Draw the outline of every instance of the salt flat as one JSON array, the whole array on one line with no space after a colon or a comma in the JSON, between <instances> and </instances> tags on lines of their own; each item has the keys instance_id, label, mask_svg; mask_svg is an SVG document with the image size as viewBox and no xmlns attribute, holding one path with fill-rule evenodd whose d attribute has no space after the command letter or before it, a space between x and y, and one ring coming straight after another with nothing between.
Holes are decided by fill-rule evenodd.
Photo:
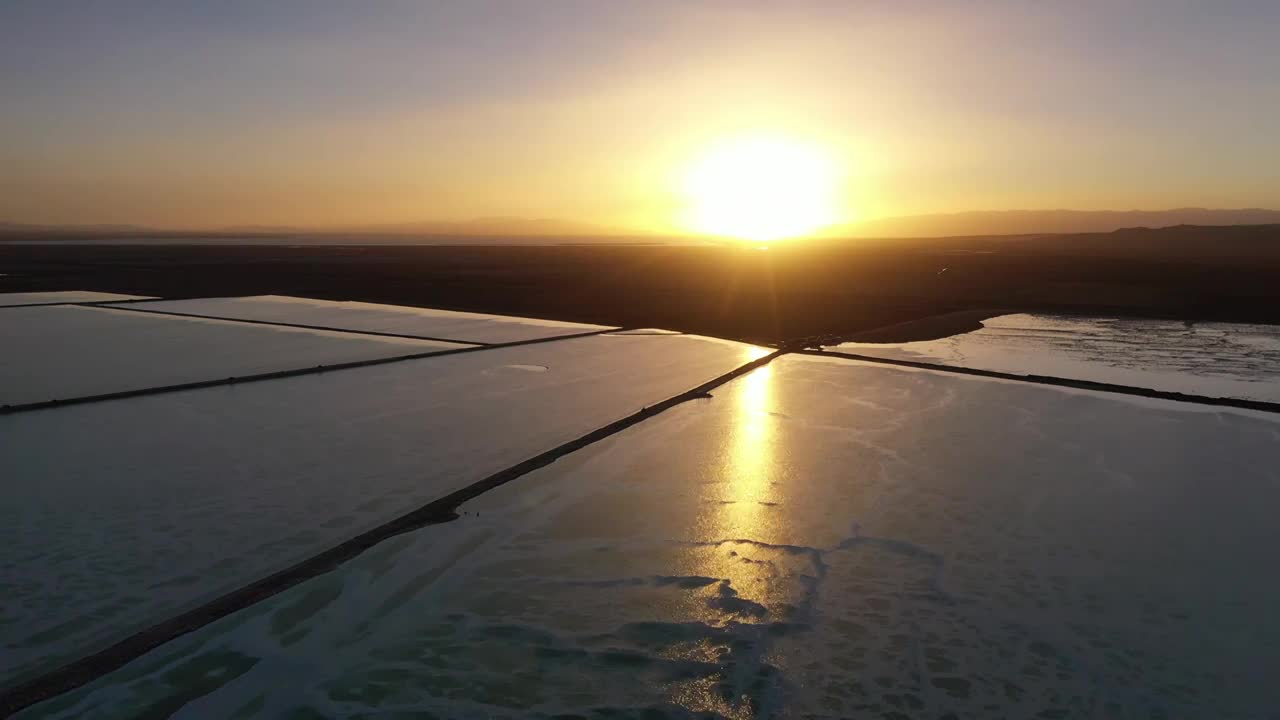
<instances>
[{"instance_id":1,"label":"salt flat","mask_svg":"<svg viewBox=\"0 0 1280 720\"><path fill-rule=\"evenodd\" d=\"M765 352L758 347L682 334L678 336L602 336L408 361L339 371L0 416L0 477L7 478L0 507L0 567L4 567L4 610L0 617L0 642L6 653L0 684L49 668L298 561L445 494L722 374Z\"/></svg>"},{"instance_id":2,"label":"salt flat","mask_svg":"<svg viewBox=\"0 0 1280 720\"><path fill-rule=\"evenodd\" d=\"M1280 401L1280 326L1142 319L1119 319L1021 314L1011 314L988 319L981 330L930 341L891 344L845 343L828 349L864 355L1023 374L1038 374L1202 395Z\"/></svg>"},{"instance_id":3,"label":"salt flat","mask_svg":"<svg viewBox=\"0 0 1280 720\"><path fill-rule=\"evenodd\" d=\"M158 649L86 688L31 709L24 717L134 717L163 708L187 717L347 716L417 714L456 718L583 716L764 717L1265 717L1280 705L1280 692L1267 671L1280 663L1280 579L1268 571L1280 534L1273 514L1280 501L1280 424L1272 416L812 357L786 356L716 391L713 398L689 402L465 504L462 518L384 543L341 568Z\"/></svg>"},{"instance_id":4,"label":"salt flat","mask_svg":"<svg viewBox=\"0 0 1280 720\"><path fill-rule=\"evenodd\" d=\"M145 304L146 309L260 321L324 326L348 330L425 336L463 342L500 343L521 341L608 329L604 326L538 319L347 301L333 301L270 295L262 296L163 301Z\"/></svg>"},{"instance_id":5,"label":"salt flat","mask_svg":"<svg viewBox=\"0 0 1280 720\"><path fill-rule=\"evenodd\" d=\"M0 363L0 405L34 403L279 371L469 347L462 343L403 339L148 314L109 308L52 305L6 309L0 313L0 333L6 340L4 363Z\"/></svg>"},{"instance_id":6,"label":"salt flat","mask_svg":"<svg viewBox=\"0 0 1280 720\"><path fill-rule=\"evenodd\" d=\"M0 293L0 307L7 307L23 305L119 301L137 299L146 299L146 296L85 291L52 291L46 292Z\"/></svg>"}]
</instances>

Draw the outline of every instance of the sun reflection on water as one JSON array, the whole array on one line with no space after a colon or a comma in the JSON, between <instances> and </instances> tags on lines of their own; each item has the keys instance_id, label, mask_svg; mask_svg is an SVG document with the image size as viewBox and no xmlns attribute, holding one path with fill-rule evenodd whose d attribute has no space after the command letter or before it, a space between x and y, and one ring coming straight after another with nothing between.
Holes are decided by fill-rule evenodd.
<instances>
[{"instance_id":1,"label":"sun reflection on water","mask_svg":"<svg viewBox=\"0 0 1280 720\"><path fill-rule=\"evenodd\" d=\"M695 536L702 542L744 541L770 543L779 541L775 529L780 492L777 444L778 418L773 412L775 400L773 393L774 369L765 364L726 386L713 402L726 403L715 413L721 423L714 461L704 465L700 479L701 511L698 515ZM746 360L753 360L765 353L753 347Z\"/></svg>"},{"instance_id":2,"label":"sun reflection on water","mask_svg":"<svg viewBox=\"0 0 1280 720\"><path fill-rule=\"evenodd\" d=\"M724 414L725 424L716 462L709 465L703 480L702 512L698 521L697 535L704 545L689 552L689 570L695 574L723 579L728 582L736 596L756 602L767 602L776 593L771 590L768 567L772 564L770 544L785 542L785 534L779 525L784 513L778 447L778 418L774 413L773 368L767 364L735 381L721 398L732 404L732 411ZM704 619L715 624L731 619L753 621L745 617L727 617L722 613L713 612Z\"/></svg>"},{"instance_id":3,"label":"sun reflection on water","mask_svg":"<svg viewBox=\"0 0 1280 720\"><path fill-rule=\"evenodd\" d=\"M683 593L677 606L681 623L708 628L703 638L669 647L669 657L717 665L717 670L707 676L672 682L666 689L669 700L689 710L737 719L759 717L761 706L777 701L785 658L776 651L779 638L803 629L797 621L813 604L821 560L811 547L795 502L801 498L787 443L797 440L787 414L789 394L784 375L786 364L765 364L719 389L699 419L715 425L714 454L703 455L690 489L700 509L686 540L676 549L676 573L699 580L692 592ZM744 360L754 360L766 352L755 348Z\"/></svg>"},{"instance_id":4,"label":"sun reflection on water","mask_svg":"<svg viewBox=\"0 0 1280 720\"><path fill-rule=\"evenodd\" d=\"M768 504L774 501L772 485L774 478L774 417L770 415L772 395L772 367L765 365L744 377L734 399L735 410L720 471L724 482L720 517L717 523L720 537L759 540L765 540Z\"/></svg>"},{"instance_id":5,"label":"sun reflection on water","mask_svg":"<svg viewBox=\"0 0 1280 720\"><path fill-rule=\"evenodd\" d=\"M787 539L779 525L785 511L779 444L779 416L775 414L774 369L767 364L732 382L712 401L726 403L714 412L723 421L715 462L708 463L701 480L701 508L696 533L698 540L684 549L682 566L686 574L718 580L689 598L689 619L727 630L737 641L726 644L714 641L680 649L674 654L691 660L706 654L725 666L725 671L707 678L675 683L669 688L672 701L697 712L712 712L728 718L755 718L753 698L759 670L769 663L767 627L785 617L788 608L798 602L802 587L794 581L796 563L805 561L776 546ZM757 350L746 359L755 359L764 353Z\"/></svg>"}]
</instances>

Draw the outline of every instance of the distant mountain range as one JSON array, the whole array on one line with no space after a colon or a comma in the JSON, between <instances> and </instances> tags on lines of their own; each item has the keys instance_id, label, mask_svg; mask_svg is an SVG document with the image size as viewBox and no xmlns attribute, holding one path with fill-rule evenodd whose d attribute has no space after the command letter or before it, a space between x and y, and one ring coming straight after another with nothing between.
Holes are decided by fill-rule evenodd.
<instances>
[{"instance_id":1,"label":"distant mountain range","mask_svg":"<svg viewBox=\"0 0 1280 720\"><path fill-rule=\"evenodd\" d=\"M601 236L627 234L625 231L584 223L548 218L488 217L459 221L423 221L403 223L363 224L318 228L256 225L219 228L213 232L288 232L292 233L325 232L364 234L433 235L454 235L471 237L500 236Z\"/></svg>"},{"instance_id":2,"label":"distant mountain range","mask_svg":"<svg viewBox=\"0 0 1280 720\"><path fill-rule=\"evenodd\" d=\"M281 225L238 225L196 230L153 227L123 224L65 225L8 223L0 222L0 232L71 233L114 234L125 233L154 234L176 233L225 234L306 234L325 233L363 235L419 235L473 237L599 237L633 235L637 233L583 223L547 218L494 217L457 221L426 221L406 223L366 224L317 227Z\"/></svg>"},{"instance_id":3,"label":"distant mountain range","mask_svg":"<svg viewBox=\"0 0 1280 720\"><path fill-rule=\"evenodd\" d=\"M831 229L821 233L828 237L927 237L1083 233L1096 232L1110 232L1118 229L1138 227L1158 228L1181 225L1216 226L1275 224L1280 223L1280 211L1254 208L1236 209L1180 208L1154 211L1135 210L1125 211L1037 210L983 211L891 217L871 220Z\"/></svg>"},{"instance_id":4,"label":"distant mountain range","mask_svg":"<svg viewBox=\"0 0 1280 720\"><path fill-rule=\"evenodd\" d=\"M1158 228L1183 225L1212 226L1280 224L1280 210L1251 208L1235 209L1180 208L1168 210L1146 211L1015 210L1009 211L981 211L880 218L827 229L819 234L827 238L910 238L1110 232L1118 229L1139 227ZM614 238L655 237L654 234L550 218L491 217L460 221L433 221L317 227L269 225L239 225L195 231L122 224L54 225L0 223L0 233L80 233L102 235L136 234L143 235L187 234L215 235L228 234L283 235L330 234L418 236L440 236L464 238L578 238L607 241Z\"/></svg>"},{"instance_id":5,"label":"distant mountain range","mask_svg":"<svg viewBox=\"0 0 1280 720\"><path fill-rule=\"evenodd\" d=\"M12 233L31 232L69 232L102 233L146 232L154 232L154 230L145 226L124 224L44 224L0 222L0 232Z\"/></svg>"}]
</instances>

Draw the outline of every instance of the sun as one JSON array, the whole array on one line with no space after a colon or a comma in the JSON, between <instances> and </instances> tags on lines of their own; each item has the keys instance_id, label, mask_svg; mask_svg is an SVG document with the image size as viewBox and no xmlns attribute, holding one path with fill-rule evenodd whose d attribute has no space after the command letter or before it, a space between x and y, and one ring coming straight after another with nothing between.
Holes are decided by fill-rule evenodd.
<instances>
[{"instance_id":1,"label":"sun","mask_svg":"<svg viewBox=\"0 0 1280 720\"><path fill-rule=\"evenodd\" d=\"M806 235L837 221L836 171L829 152L819 145L788 137L756 135L729 138L713 144L691 165L683 180L683 191L687 205L686 226L694 232L753 241L772 241Z\"/></svg>"}]
</instances>

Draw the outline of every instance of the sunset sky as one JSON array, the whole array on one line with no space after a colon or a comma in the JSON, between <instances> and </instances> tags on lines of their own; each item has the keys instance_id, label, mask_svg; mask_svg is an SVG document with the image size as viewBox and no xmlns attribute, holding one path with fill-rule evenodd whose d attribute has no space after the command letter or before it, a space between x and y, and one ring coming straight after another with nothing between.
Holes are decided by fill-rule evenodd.
<instances>
[{"instance_id":1,"label":"sunset sky","mask_svg":"<svg viewBox=\"0 0 1280 720\"><path fill-rule=\"evenodd\" d=\"M340 225L499 216L550 217L636 230L687 230L686 185L700 158L727 137L769 137L820 149L834 174L836 222L915 213L1058 207L1089 209L1280 206L1280 48L1280 4L1273 0L1081 2L705 2L512 0L508 2L63 2L7 0L0 9L0 220L43 223L134 223L188 227L246 224Z\"/></svg>"}]
</instances>

